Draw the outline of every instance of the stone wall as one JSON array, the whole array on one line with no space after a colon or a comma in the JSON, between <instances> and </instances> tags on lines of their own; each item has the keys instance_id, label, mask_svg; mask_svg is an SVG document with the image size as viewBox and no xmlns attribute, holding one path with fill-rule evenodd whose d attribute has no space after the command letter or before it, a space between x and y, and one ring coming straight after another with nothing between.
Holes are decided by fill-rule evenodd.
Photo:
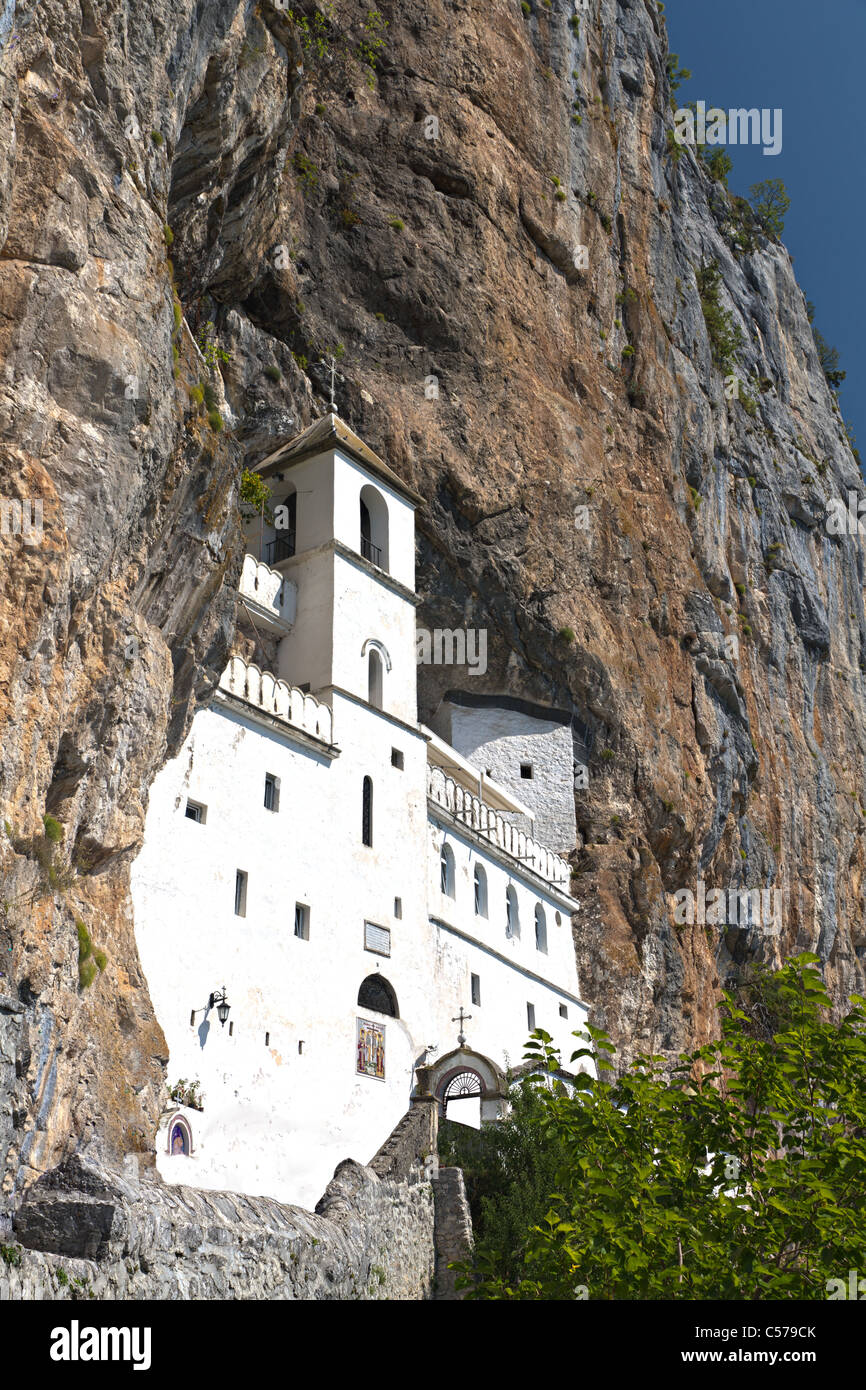
<instances>
[{"instance_id":1,"label":"stone wall","mask_svg":"<svg viewBox=\"0 0 866 1390\"><path fill-rule=\"evenodd\" d=\"M454 1167L440 1168L434 1187L435 1213L436 1299L440 1301L454 1301L464 1297L463 1293L456 1289L457 1273L447 1267L453 1262L466 1260L470 1256L473 1246L472 1224L462 1169Z\"/></svg>"},{"instance_id":2,"label":"stone wall","mask_svg":"<svg viewBox=\"0 0 866 1390\"><path fill-rule=\"evenodd\" d=\"M164 1185L151 1170L143 1177L111 1173L73 1158L38 1180L14 1216L12 1244L0 1247L0 1300L67 1299L128 1299L423 1300L433 1296L435 1271L434 1198L430 1176L436 1158L436 1104L415 1104L368 1168L348 1159L339 1165L314 1213L265 1198Z\"/></svg>"}]
</instances>

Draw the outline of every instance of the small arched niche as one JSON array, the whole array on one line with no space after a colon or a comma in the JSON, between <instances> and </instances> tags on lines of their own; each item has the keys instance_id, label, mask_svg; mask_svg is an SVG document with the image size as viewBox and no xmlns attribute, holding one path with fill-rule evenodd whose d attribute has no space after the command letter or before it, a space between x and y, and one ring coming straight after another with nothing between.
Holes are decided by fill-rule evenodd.
<instances>
[{"instance_id":1,"label":"small arched niche","mask_svg":"<svg viewBox=\"0 0 866 1390\"><path fill-rule=\"evenodd\" d=\"M374 973L363 980L359 989L357 1002L358 1007L398 1019L399 1011L396 993L388 980L378 973Z\"/></svg>"},{"instance_id":2,"label":"small arched niche","mask_svg":"<svg viewBox=\"0 0 866 1390\"><path fill-rule=\"evenodd\" d=\"M171 1156L190 1156L193 1150L191 1127L186 1117L179 1113L176 1113L170 1117L167 1129L167 1145L166 1152Z\"/></svg>"},{"instance_id":3,"label":"small arched niche","mask_svg":"<svg viewBox=\"0 0 866 1390\"><path fill-rule=\"evenodd\" d=\"M362 488L359 501L360 509L360 552L364 558L385 571L389 570L389 517L387 503L381 493L369 484Z\"/></svg>"}]
</instances>

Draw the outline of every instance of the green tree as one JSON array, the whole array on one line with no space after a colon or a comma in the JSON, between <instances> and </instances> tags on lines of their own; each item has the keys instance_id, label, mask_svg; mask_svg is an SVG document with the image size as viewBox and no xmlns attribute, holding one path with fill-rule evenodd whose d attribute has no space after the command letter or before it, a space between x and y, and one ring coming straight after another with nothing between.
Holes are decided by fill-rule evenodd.
<instances>
[{"instance_id":1,"label":"green tree","mask_svg":"<svg viewBox=\"0 0 866 1390\"><path fill-rule=\"evenodd\" d=\"M669 51L666 61L666 70L670 87L671 95L675 94L681 85L692 77L692 72L688 69L679 67L679 55Z\"/></svg>"},{"instance_id":2,"label":"green tree","mask_svg":"<svg viewBox=\"0 0 866 1390\"><path fill-rule=\"evenodd\" d=\"M267 484L258 473L245 469L241 475L239 487L239 496L241 516L245 523L262 516L269 522L273 520L270 505L270 490Z\"/></svg>"},{"instance_id":3,"label":"green tree","mask_svg":"<svg viewBox=\"0 0 866 1390\"><path fill-rule=\"evenodd\" d=\"M720 301L721 276L717 263L709 262L696 271L696 281L714 361L723 373L730 374L735 366L734 356L744 342L742 330L734 321L730 313L723 308Z\"/></svg>"},{"instance_id":4,"label":"green tree","mask_svg":"<svg viewBox=\"0 0 866 1390\"><path fill-rule=\"evenodd\" d=\"M569 1300L585 1285L590 1299L825 1299L833 1281L862 1264L866 1225L866 1000L854 995L850 1014L835 1022L815 955L803 954L775 973L759 967L737 997L723 996L720 1040L669 1062L659 1056L641 1056L615 1079L612 1042L600 1029L588 1028L571 1061L595 1061L598 1077L580 1072L572 1095L537 1084L538 1108L524 1117L538 1148L556 1158L555 1183L528 1231L515 1240L523 1255L520 1277L503 1272L503 1251L492 1249L482 1222L470 1296L482 1299ZM542 1068L557 1070L561 1065L546 1033L535 1033L528 1052Z\"/></svg>"},{"instance_id":5,"label":"green tree","mask_svg":"<svg viewBox=\"0 0 866 1390\"><path fill-rule=\"evenodd\" d=\"M784 183L779 179L770 179L751 186L749 192L749 202L763 230L770 236L778 241L784 232L784 219L792 203L786 191Z\"/></svg>"},{"instance_id":6,"label":"green tree","mask_svg":"<svg viewBox=\"0 0 866 1390\"><path fill-rule=\"evenodd\" d=\"M821 367L828 383L833 390L839 390L846 376L846 372L839 369L839 353L837 349L829 345L818 329L813 326L812 331Z\"/></svg>"}]
</instances>

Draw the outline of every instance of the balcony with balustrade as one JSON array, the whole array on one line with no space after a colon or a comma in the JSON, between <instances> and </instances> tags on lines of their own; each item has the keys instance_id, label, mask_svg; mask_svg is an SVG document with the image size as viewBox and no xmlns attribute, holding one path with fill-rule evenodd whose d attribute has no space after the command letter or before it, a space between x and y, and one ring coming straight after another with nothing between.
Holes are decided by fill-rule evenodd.
<instances>
[{"instance_id":1,"label":"balcony with balustrade","mask_svg":"<svg viewBox=\"0 0 866 1390\"><path fill-rule=\"evenodd\" d=\"M479 797L435 766L427 766L427 795L430 802L448 812L458 822L565 894L569 893L571 868L567 860L536 841L522 829L506 820L502 813L489 806Z\"/></svg>"},{"instance_id":2,"label":"balcony with balustrade","mask_svg":"<svg viewBox=\"0 0 866 1390\"><path fill-rule=\"evenodd\" d=\"M292 686L238 656L232 656L221 678L218 689L226 696L262 712L278 723L286 725L333 749L333 719L331 709L317 700L309 693Z\"/></svg>"},{"instance_id":3,"label":"balcony with balustrade","mask_svg":"<svg viewBox=\"0 0 866 1390\"><path fill-rule=\"evenodd\" d=\"M239 587L239 595L248 608L253 618L274 634L283 635L289 632L295 620L296 611L297 587L295 583L248 552L244 558Z\"/></svg>"}]
</instances>

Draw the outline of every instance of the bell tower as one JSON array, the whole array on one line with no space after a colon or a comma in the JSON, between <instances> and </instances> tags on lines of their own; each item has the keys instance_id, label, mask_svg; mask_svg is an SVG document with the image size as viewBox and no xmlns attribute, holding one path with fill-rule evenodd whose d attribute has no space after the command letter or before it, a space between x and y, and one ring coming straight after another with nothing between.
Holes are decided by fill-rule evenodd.
<instances>
[{"instance_id":1,"label":"bell tower","mask_svg":"<svg viewBox=\"0 0 866 1390\"><path fill-rule=\"evenodd\" d=\"M335 689L412 725L416 723L415 562L414 511L422 499L333 412L313 423L297 438L265 459L256 470L270 487L273 524L252 523L247 530L247 548L297 588L295 623L279 644L276 675L291 685L306 687L320 700L328 704Z\"/></svg>"}]
</instances>

